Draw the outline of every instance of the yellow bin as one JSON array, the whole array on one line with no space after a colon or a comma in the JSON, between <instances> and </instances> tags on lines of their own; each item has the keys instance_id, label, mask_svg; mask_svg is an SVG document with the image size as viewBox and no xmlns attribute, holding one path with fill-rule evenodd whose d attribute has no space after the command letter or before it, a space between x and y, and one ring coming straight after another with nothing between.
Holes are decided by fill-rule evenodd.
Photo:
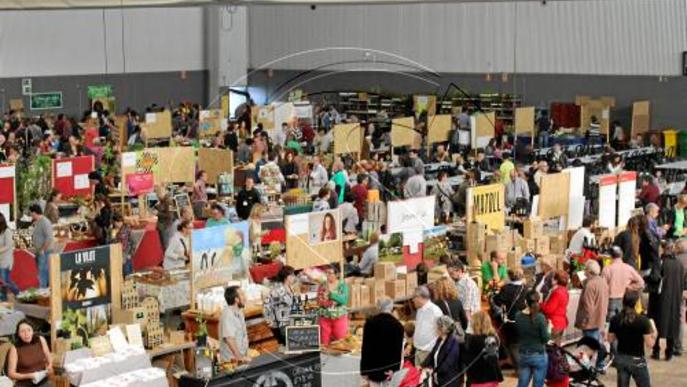
<instances>
[{"instance_id":1,"label":"yellow bin","mask_svg":"<svg viewBox=\"0 0 687 387\"><path fill-rule=\"evenodd\" d=\"M678 130L673 129L668 129L663 131L664 139L664 151L666 157L675 157L677 153Z\"/></svg>"}]
</instances>

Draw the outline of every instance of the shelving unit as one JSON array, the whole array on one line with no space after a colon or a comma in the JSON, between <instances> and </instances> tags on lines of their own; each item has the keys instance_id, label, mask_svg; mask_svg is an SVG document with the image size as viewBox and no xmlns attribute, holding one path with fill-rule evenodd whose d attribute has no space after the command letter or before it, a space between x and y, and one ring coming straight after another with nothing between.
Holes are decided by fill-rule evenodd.
<instances>
[{"instance_id":1,"label":"shelving unit","mask_svg":"<svg viewBox=\"0 0 687 387\"><path fill-rule=\"evenodd\" d=\"M522 99L520 95L489 93L475 95L454 97L439 103L438 110L441 114L450 114L453 107L461 106L465 108L473 109L479 106L486 112L496 112L496 118L502 120L505 126L513 125L514 121L514 113L516 108L522 106Z\"/></svg>"}]
</instances>

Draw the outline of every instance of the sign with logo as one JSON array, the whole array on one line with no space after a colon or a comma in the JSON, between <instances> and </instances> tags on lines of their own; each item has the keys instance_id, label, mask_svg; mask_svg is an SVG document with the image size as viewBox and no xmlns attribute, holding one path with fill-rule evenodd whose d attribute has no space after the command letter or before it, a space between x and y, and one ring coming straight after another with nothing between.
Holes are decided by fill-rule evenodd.
<instances>
[{"instance_id":1,"label":"sign with logo","mask_svg":"<svg viewBox=\"0 0 687 387\"><path fill-rule=\"evenodd\" d=\"M42 110L61 109L63 106L63 97L62 92L47 92L43 93L35 93L30 95L30 110Z\"/></svg>"},{"instance_id":2,"label":"sign with logo","mask_svg":"<svg viewBox=\"0 0 687 387\"><path fill-rule=\"evenodd\" d=\"M425 196L427 197L414 198L397 201L388 202L387 219L387 233L401 232L411 230L420 230L433 227L434 225L435 206L436 196Z\"/></svg>"},{"instance_id":3,"label":"sign with logo","mask_svg":"<svg viewBox=\"0 0 687 387\"><path fill-rule=\"evenodd\" d=\"M486 224L490 229L497 230L502 230L505 225L505 188L503 184L498 183L489 185L472 187L468 191L466 203L467 222L477 221Z\"/></svg>"},{"instance_id":4,"label":"sign with logo","mask_svg":"<svg viewBox=\"0 0 687 387\"><path fill-rule=\"evenodd\" d=\"M112 85L106 84L100 85L94 85L88 86L87 92L89 100L90 99L107 98L111 97L113 92Z\"/></svg>"}]
</instances>

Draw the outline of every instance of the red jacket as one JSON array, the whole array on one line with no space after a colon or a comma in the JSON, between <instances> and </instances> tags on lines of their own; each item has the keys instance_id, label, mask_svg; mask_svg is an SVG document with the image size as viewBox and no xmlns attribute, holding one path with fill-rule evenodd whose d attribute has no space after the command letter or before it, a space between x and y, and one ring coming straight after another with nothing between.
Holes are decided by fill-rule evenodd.
<instances>
[{"instance_id":1,"label":"red jacket","mask_svg":"<svg viewBox=\"0 0 687 387\"><path fill-rule=\"evenodd\" d=\"M542 312L552 324L554 330L559 331L565 330L568 325L567 312L567 308L569 300L569 295L567 289L562 286L556 286L549 296L540 306Z\"/></svg>"},{"instance_id":2,"label":"red jacket","mask_svg":"<svg viewBox=\"0 0 687 387\"><path fill-rule=\"evenodd\" d=\"M357 184L352 187L351 191L355 199L354 207L356 208L359 217L362 222L364 215L365 204L367 200L368 194L368 190L366 186L362 184Z\"/></svg>"},{"instance_id":3,"label":"red jacket","mask_svg":"<svg viewBox=\"0 0 687 387\"><path fill-rule=\"evenodd\" d=\"M649 184L643 187L642 188L638 196L640 200L644 201L644 204L651 203L658 204L660 196L660 188L653 183L649 183Z\"/></svg>"}]
</instances>

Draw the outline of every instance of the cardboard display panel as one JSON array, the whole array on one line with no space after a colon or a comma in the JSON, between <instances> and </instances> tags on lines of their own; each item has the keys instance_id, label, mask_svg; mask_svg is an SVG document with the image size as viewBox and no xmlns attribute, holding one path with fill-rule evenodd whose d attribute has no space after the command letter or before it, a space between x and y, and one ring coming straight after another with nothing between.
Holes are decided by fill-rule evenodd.
<instances>
[{"instance_id":1,"label":"cardboard display panel","mask_svg":"<svg viewBox=\"0 0 687 387\"><path fill-rule=\"evenodd\" d=\"M229 107L230 105L229 100L229 96L225 94L221 96L220 102L220 106L221 118L226 120L229 116Z\"/></svg>"},{"instance_id":2,"label":"cardboard display panel","mask_svg":"<svg viewBox=\"0 0 687 387\"><path fill-rule=\"evenodd\" d=\"M438 115L428 116L428 126L427 124L428 132L427 136L428 140L428 143L444 142L449 140L450 133L452 128L452 118L450 114L445 114L443 115Z\"/></svg>"},{"instance_id":3,"label":"cardboard display panel","mask_svg":"<svg viewBox=\"0 0 687 387\"><path fill-rule=\"evenodd\" d=\"M286 263L296 270L333 263L340 263L343 258L342 227L340 209L286 216Z\"/></svg>"},{"instance_id":4,"label":"cardboard display panel","mask_svg":"<svg viewBox=\"0 0 687 387\"><path fill-rule=\"evenodd\" d=\"M576 96L575 99L575 104L579 106L583 105L587 103L591 100L591 97L587 96Z\"/></svg>"},{"instance_id":5,"label":"cardboard display panel","mask_svg":"<svg viewBox=\"0 0 687 387\"><path fill-rule=\"evenodd\" d=\"M145 118L145 124L141 124L141 128L145 133L145 138L149 140L152 139L162 139L172 137L172 124L171 113L168 109L164 111L156 113L146 113Z\"/></svg>"},{"instance_id":6,"label":"cardboard display panel","mask_svg":"<svg viewBox=\"0 0 687 387\"><path fill-rule=\"evenodd\" d=\"M200 138L209 138L214 136L221 131L222 114L221 110L214 109L212 110L201 110L199 113L199 123L198 130Z\"/></svg>"},{"instance_id":7,"label":"cardboard display panel","mask_svg":"<svg viewBox=\"0 0 687 387\"><path fill-rule=\"evenodd\" d=\"M534 137L535 129L535 107L522 107L520 108L516 108L515 113L515 134L530 134Z\"/></svg>"},{"instance_id":8,"label":"cardboard display panel","mask_svg":"<svg viewBox=\"0 0 687 387\"><path fill-rule=\"evenodd\" d=\"M200 148L198 151L198 170L203 170L207 172L208 176L208 183L213 185L218 183L218 177L223 173L233 173L233 155L231 150L204 148Z\"/></svg>"},{"instance_id":9,"label":"cardboard display panel","mask_svg":"<svg viewBox=\"0 0 687 387\"><path fill-rule=\"evenodd\" d=\"M608 135L610 130L610 106L606 104L609 101L595 100L590 100L580 106L580 127L583 132L589 129L591 122L591 117L595 115L600 125L601 134Z\"/></svg>"},{"instance_id":10,"label":"cardboard display panel","mask_svg":"<svg viewBox=\"0 0 687 387\"><path fill-rule=\"evenodd\" d=\"M18 111L19 110L24 110L24 103L22 98L19 98L15 99L11 99L9 100L9 104L10 110Z\"/></svg>"},{"instance_id":11,"label":"cardboard display panel","mask_svg":"<svg viewBox=\"0 0 687 387\"><path fill-rule=\"evenodd\" d=\"M348 124L339 124L334 126L334 153L337 154L356 153L360 154L362 150L363 138L363 130L359 123L350 123Z\"/></svg>"},{"instance_id":12,"label":"cardboard display panel","mask_svg":"<svg viewBox=\"0 0 687 387\"><path fill-rule=\"evenodd\" d=\"M275 129L274 118L274 110L272 106L266 105L268 106L256 106L252 107L254 125L261 123L266 131L271 131Z\"/></svg>"},{"instance_id":13,"label":"cardboard display panel","mask_svg":"<svg viewBox=\"0 0 687 387\"><path fill-rule=\"evenodd\" d=\"M495 133L494 132L494 128L496 117L494 112L487 113L476 113L476 133L477 137L488 137L493 138Z\"/></svg>"},{"instance_id":14,"label":"cardboard display panel","mask_svg":"<svg viewBox=\"0 0 687 387\"><path fill-rule=\"evenodd\" d=\"M392 146L397 147L404 146L419 147L421 143L421 135L415 131L415 121L414 117L405 117L403 118L396 118L392 120L391 139Z\"/></svg>"},{"instance_id":15,"label":"cardboard display panel","mask_svg":"<svg viewBox=\"0 0 687 387\"><path fill-rule=\"evenodd\" d=\"M541 180L538 209L538 214L541 219L548 219L563 216L567 217L569 208L570 180L570 173L561 172L552 174L543 175Z\"/></svg>"},{"instance_id":16,"label":"cardboard display panel","mask_svg":"<svg viewBox=\"0 0 687 387\"><path fill-rule=\"evenodd\" d=\"M489 229L496 230L502 230L505 225L505 188L503 184L499 183L495 184L473 187L468 189L466 201L466 214L468 223L475 221L486 225Z\"/></svg>"},{"instance_id":17,"label":"cardboard display panel","mask_svg":"<svg viewBox=\"0 0 687 387\"><path fill-rule=\"evenodd\" d=\"M598 218L599 226L613 229L616 227L617 201L618 185L619 175L602 175L599 180L598 212Z\"/></svg>"},{"instance_id":18,"label":"cardboard display panel","mask_svg":"<svg viewBox=\"0 0 687 387\"><path fill-rule=\"evenodd\" d=\"M633 103L632 117L631 136L633 137L639 134L643 134L651 130L650 111L650 101L638 101Z\"/></svg>"},{"instance_id":19,"label":"cardboard display panel","mask_svg":"<svg viewBox=\"0 0 687 387\"><path fill-rule=\"evenodd\" d=\"M88 177L89 173L95 170L95 160L93 156L79 156L81 157L65 158L52 160L52 187L59 190L65 198L76 197L85 197L92 194L92 186Z\"/></svg>"},{"instance_id":20,"label":"cardboard display panel","mask_svg":"<svg viewBox=\"0 0 687 387\"><path fill-rule=\"evenodd\" d=\"M195 179L195 150L191 147L171 147L169 148L145 148L144 150L136 152L126 152L122 154L122 178L126 180L126 175L133 173L153 173L155 184L158 185L172 182L181 183L193 183Z\"/></svg>"},{"instance_id":21,"label":"cardboard display panel","mask_svg":"<svg viewBox=\"0 0 687 387\"><path fill-rule=\"evenodd\" d=\"M424 112L428 116L432 116L436 115L436 96L432 95L413 95L413 110L418 116Z\"/></svg>"},{"instance_id":22,"label":"cardboard display panel","mask_svg":"<svg viewBox=\"0 0 687 387\"><path fill-rule=\"evenodd\" d=\"M128 116L124 115L116 115L114 121L115 126L117 129L117 135L113 136L118 144L124 149L126 147L128 139L128 131L127 127L128 121Z\"/></svg>"},{"instance_id":23,"label":"cardboard display panel","mask_svg":"<svg viewBox=\"0 0 687 387\"><path fill-rule=\"evenodd\" d=\"M123 281L122 264L122 253L120 244L102 246L60 254L54 254L50 256L51 321L51 338L54 347L58 329L73 330L72 334L81 334L86 331L89 337L104 333L112 320L112 310L121 308L121 285ZM79 323L67 329L65 321L70 320L73 324L76 319L84 323Z\"/></svg>"}]
</instances>

